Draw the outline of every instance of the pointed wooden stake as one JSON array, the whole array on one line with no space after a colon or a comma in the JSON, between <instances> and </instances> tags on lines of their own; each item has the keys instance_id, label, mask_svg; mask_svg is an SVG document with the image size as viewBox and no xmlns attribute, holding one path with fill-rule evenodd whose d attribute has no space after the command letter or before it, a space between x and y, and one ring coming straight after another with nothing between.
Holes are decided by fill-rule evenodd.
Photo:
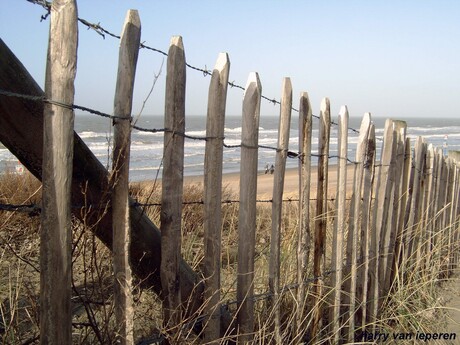
<instances>
[{"instance_id":1,"label":"pointed wooden stake","mask_svg":"<svg viewBox=\"0 0 460 345\"><path fill-rule=\"evenodd\" d=\"M238 230L238 257L237 280L237 291L238 311L237 315L238 329L238 344L244 344L252 341L254 329L254 266L255 244L256 214L257 178L258 172L258 135L260 111L261 89L261 85L257 73L251 73L248 79L245 90L243 101L242 135L241 150L240 193L240 200Z\"/></svg>"},{"instance_id":2,"label":"pointed wooden stake","mask_svg":"<svg viewBox=\"0 0 460 345\"><path fill-rule=\"evenodd\" d=\"M330 111L330 103L328 98L324 98L321 104L318 152L319 153L318 168L317 200L316 205L315 240L313 270L313 274L316 279L313 289L314 300L313 305L313 319L311 331L311 336L313 340L317 340L321 326L321 321L323 306L324 270L325 256L325 247L327 220L328 218L327 214L328 168L329 155L330 133L331 120Z\"/></svg>"},{"instance_id":3,"label":"pointed wooden stake","mask_svg":"<svg viewBox=\"0 0 460 345\"><path fill-rule=\"evenodd\" d=\"M218 58L211 79L209 90L206 137L211 139L206 140L204 171L204 257L205 296L206 306L205 312L208 316L205 326L204 339L206 344L218 344L221 333L220 328L220 272L221 258L222 196L222 184L223 150L225 114L228 80L230 65L229 56L225 53L221 53Z\"/></svg>"},{"instance_id":4,"label":"pointed wooden stake","mask_svg":"<svg viewBox=\"0 0 460 345\"><path fill-rule=\"evenodd\" d=\"M168 56L167 67L165 105L165 120L164 149L163 155L162 202L160 221L161 225L161 242L162 246L161 257L161 268L160 272L163 295L164 324L167 330L175 333L177 327L182 320L181 305L180 275L179 264L181 256L181 236L183 189L184 152L184 136L179 134L185 133L185 103L186 67L184 47L181 36L174 36L171 40Z\"/></svg>"},{"instance_id":5,"label":"pointed wooden stake","mask_svg":"<svg viewBox=\"0 0 460 345\"><path fill-rule=\"evenodd\" d=\"M269 290L273 296L269 301L273 311L274 319L273 327L275 340L275 344L282 344L281 332L280 305L279 295L280 283L280 266L281 262L280 257L282 216L282 202L284 186L284 179L289 140L289 136L292 104L292 86L289 78L285 78L283 81L280 113L278 142L275 164L272 211L272 222L270 246L269 279Z\"/></svg>"},{"instance_id":6,"label":"pointed wooden stake","mask_svg":"<svg viewBox=\"0 0 460 345\"><path fill-rule=\"evenodd\" d=\"M305 326L306 322L305 318L306 314L305 310L306 304L306 282L308 275L308 263L312 238L310 226L310 192L311 170L311 151L312 129L312 110L307 92L303 92L300 97L299 116L299 150L301 157L299 161L299 222L297 252L297 284L299 285L297 293L296 334L300 335L306 332Z\"/></svg>"},{"instance_id":7,"label":"pointed wooden stake","mask_svg":"<svg viewBox=\"0 0 460 345\"><path fill-rule=\"evenodd\" d=\"M336 207L336 215L333 235L331 260L332 280L332 301L330 313L331 317L331 327L333 342L338 344L341 334L340 312L341 302L343 255L343 246L346 221L346 204L345 206L347 187L347 161L348 139L348 126L349 114L346 106L342 106L339 115L338 154L338 171Z\"/></svg>"},{"instance_id":8,"label":"pointed wooden stake","mask_svg":"<svg viewBox=\"0 0 460 345\"><path fill-rule=\"evenodd\" d=\"M71 291L71 245L72 239L71 216L71 189L72 177L74 110L52 104L45 104L43 116L43 168L42 211L40 245L40 344L45 345L72 344ZM45 84L45 97L66 104L74 104L74 80L76 76L78 35L76 0L54 0L51 6L51 20ZM36 141L33 145L39 145Z\"/></svg>"},{"instance_id":9,"label":"pointed wooden stake","mask_svg":"<svg viewBox=\"0 0 460 345\"><path fill-rule=\"evenodd\" d=\"M118 72L114 104L114 115L124 118L114 120L114 137L112 183L113 192L112 196L113 218L113 266L115 279L114 286L115 315L117 327L117 344L134 344L133 320L134 316L132 290L132 277L129 254L131 239L131 230L129 212L129 159L130 155L131 115L135 75L141 34L141 24L137 10L128 10L121 37L119 56Z\"/></svg>"}]
</instances>

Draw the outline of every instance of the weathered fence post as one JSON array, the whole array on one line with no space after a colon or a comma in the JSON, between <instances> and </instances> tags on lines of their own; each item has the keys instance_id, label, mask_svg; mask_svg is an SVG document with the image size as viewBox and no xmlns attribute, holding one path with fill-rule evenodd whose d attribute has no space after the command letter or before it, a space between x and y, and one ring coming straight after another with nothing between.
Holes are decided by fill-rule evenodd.
<instances>
[{"instance_id":1,"label":"weathered fence post","mask_svg":"<svg viewBox=\"0 0 460 345\"><path fill-rule=\"evenodd\" d=\"M308 274L308 266L311 243L310 214L310 192L311 170L311 151L312 129L312 110L307 92L302 92L300 97L299 116L299 152L300 156L299 163L299 218L297 252L297 283L299 286L297 292L296 334L299 338L298 341L301 342L301 334L305 334L305 326L306 322L305 318L306 296L306 281Z\"/></svg>"},{"instance_id":2,"label":"weathered fence post","mask_svg":"<svg viewBox=\"0 0 460 345\"><path fill-rule=\"evenodd\" d=\"M316 340L322 324L321 321L323 305L324 266L325 260L325 244L327 223L328 185L328 169L329 151L330 129L331 122L330 111L330 103L328 98L324 98L321 104L320 119L318 152L319 156L318 161L318 173L317 196L315 222L315 243L314 252L313 273L316 281L313 287L314 302L313 303L313 317L311 333L312 340Z\"/></svg>"},{"instance_id":3,"label":"weathered fence post","mask_svg":"<svg viewBox=\"0 0 460 345\"><path fill-rule=\"evenodd\" d=\"M395 169L396 171L395 161L397 146L397 137L398 121L389 120L391 121L389 126L385 128L384 139L384 145L381 162L382 164L381 171L385 175L380 175L379 178L382 178L380 188L381 195L380 198L382 209L377 209L377 226L380 227L379 231L380 235L378 267L378 279L379 297L378 306L380 307L387 296L385 290L385 283L387 267L392 265L389 260L392 256L394 249L391 245L391 239L395 236L391 232L393 228L391 220L393 215L395 196Z\"/></svg>"},{"instance_id":4,"label":"weathered fence post","mask_svg":"<svg viewBox=\"0 0 460 345\"><path fill-rule=\"evenodd\" d=\"M447 189L448 172L448 168L446 158L441 150L442 159L441 160L442 169L441 178L441 184L440 191L443 191L439 201L439 223L440 225L438 229L441 243L439 263L439 277L445 277L445 265L446 251L447 247L446 242L447 242L445 217L446 211L447 193L445 192Z\"/></svg>"},{"instance_id":5,"label":"weathered fence post","mask_svg":"<svg viewBox=\"0 0 460 345\"><path fill-rule=\"evenodd\" d=\"M183 186L184 152L185 110L186 64L183 44L181 36L172 37L168 54L167 65L165 111L165 127L164 140L161 214L160 218L161 226L161 242L162 246L161 257L161 281L163 293L164 325L170 331L180 323L181 319L180 307L181 303L179 262L181 257L181 229Z\"/></svg>"},{"instance_id":6,"label":"weathered fence post","mask_svg":"<svg viewBox=\"0 0 460 345\"><path fill-rule=\"evenodd\" d=\"M440 220L441 218L439 214L443 206L443 199L442 201L443 191L442 177L443 173L443 154L442 149L438 148L435 151L435 165L434 170L436 179L435 192L435 198L433 208L434 215L433 224L433 247L435 248L434 253L436 253L433 258L432 271L432 276L435 277L439 274L441 268L440 265L441 256L440 253L441 251L439 247L441 246L442 240L440 237L442 226Z\"/></svg>"},{"instance_id":7,"label":"weathered fence post","mask_svg":"<svg viewBox=\"0 0 460 345\"><path fill-rule=\"evenodd\" d=\"M343 246L346 223L347 164L348 136L348 122L349 116L347 106L342 106L339 114L338 153L338 171L336 207L336 216L333 234L331 262L332 278L332 297L331 318L330 322L333 340L333 344L338 344L341 337L341 328L340 315L341 301L342 279L343 257Z\"/></svg>"},{"instance_id":8,"label":"weathered fence post","mask_svg":"<svg viewBox=\"0 0 460 345\"><path fill-rule=\"evenodd\" d=\"M274 321L273 325L275 344L282 344L281 330L279 290L280 286L280 255L281 237L282 215L282 203L286 162L289 141L289 137L292 103L292 86L289 78L284 78L282 88L278 140L278 144L275 161L274 184L273 190L271 238L270 243L269 280L269 290L272 295L269 302L273 310Z\"/></svg>"},{"instance_id":9,"label":"weathered fence post","mask_svg":"<svg viewBox=\"0 0 460 345\"><path fill-rule=\"evenodd\" d=\"M404 260L405 250L403 246L406 240L405 224L408 212L407 207L409 195L409 190L411 175L411 166L412 162L411 151L411 145L410 138L406 138L404 148L404 161L402 177L401 192L401 197L399 201L399 209L398 218L394 220L397 221L397 233L395 245L395 255L393 261L393 266L392 270L393 274L392 281L396 277L396 273Z\"/></svg>"},{"instance_id":10,"label":"weathered fence post","mask_svg":"<svg viewBox=\"0 0 460 345\"><path fill-rule=\"evenodd\" d=\"M220 331L220 272L221 258L222 192L223 147L226 101L229 71L230 65L229 56L225 53L221 53L218 58L210 82L208 101L206 133L207 138L205 151L204 174L204 266L205 288L205 313L208 317L205 323L204 340L207 344L219 343Z\"/></svg>"},{"instance_id":11,"label":"weathered fence post","mask_svg":"<svg viewBox=\"0 0 460 345\"><path fill-rule=\"evenodd\" d=\"M414 163L415 165L412 192L411 206L408 221L406 226L406 230L409 234L409 246L406 259L410 262L415 262L415 258L413 257L416 253L418 246L420 233L419 226L421 202L421 182L424 172L425 160L424 139L419 136L416 142Z\"/></svg>"},{"instance_id":12,"label":"weathered fence post","mask_svg":"<svg viewBox=\"0 0 460 345\"><path fill-rule=\"evenodd\" d=\"M452 271L457 268L460 245L460 235L459 237L460 228L459 224L460 220L459 216L460 198L460 151L449 151L448 155L453 161L455 173L453 191L453 199L451 219L451 223L453 227L452 239L453 241L452 249L451 266Z\"/></svg>"},{"instance_id":13,"label":"weathered fence post","mask_svg":"<svg viewBox=\"0 0 460 345\"><path fill-rule=\"evenodd\" d=\"M253 298L254 290L254 266L255 244L256 216L257 177L258 171L258 135L260 111L261 89L260 81L257 73L251 73L247 82L244 95L243 106L240 181L240 200L238 230L238 257L237 280L237 290L238 312L237 316L238 326L238 344L245 344L249 342L253 339L254 326L254 302Z\"/></svg>"},{"instance_id":14,"label":"weathered fence post","mask_svg":"<svg viewBox=\"0 0 460 345\"><path fill-rule=\"evenodd\" d=\"M124 344L134 344L133 325L134 314L132 292L132 276L129 257L130 239L129 194L129 170L130 140L131 130L130 125L134 84L141 32L140 19L137 10L128 10L120 40L118 73L116 87L114 105L114 113L117 117L114 121L114 136L112 184L113 247L114 293L115 315L117 330L117 343Z\"/></svg>"},{"instance_id":15,"label":"weathered fence post","mask_svg":"<svg viewBox=\"0 0 460 345\"><path fill-rule=\"evenodd\" d=\"M72 344L71 292L71 244L72 240L71 217L71 189L72 177L74 113L72 109L49 103L44 105L43 146L43 169L42 212L40 242L40 344ZM74 80L76 76L78 35L76 2L72 0L54 0L51 6L51 16L45 87L45 98L70 105L74 103Z\"/></svg>"},{"instance_id":16,"label":"weathered fence post","mask_svg":"<svg viewBox=\"0 0 460 345\"><path fill-rule=\"evenodd\" d=\"M447 159L447 164L449 173L447 182L446 205L446 217L447 245L446 268L446 277L450 277L451 267L452 246L453 242L452 237L453 233L452 216L454 197L453 193L455 173L455 166L452 158L448 156Z\"/></svg>"},{"instance_id":17,"label":"weathered fence post","mask_svg":"<svg viewBox=\"0 0 460 345\"><path fill-rule=\"evenodd\" d=\"M425 265L424 270L428 271L431 264L431 254L432 234L434 229L432 220L433 216L432 209L433 211L434 189L434 154L434 148L432 144L429 144L427 150L426 163L426 168L427 180L425 192L425 200L423 208L423 226L426 232L425 241L425 248L424 252L425 256Z\"/></svg>"},{"instance_id":18,"label":"weathered fence post","mask_svg":"<svg viewBox=\"0 0 460 345\"><path fill-rule=\"evenodd\" d=\"M367 323L368 286L369 278L369 266L370 242L371 220L370 220L372 205L372 200L374 185L374 178L375 152L376 148L375 135L375 128L373 124L370 124L369 131L367 138L366 152L364 158L363 165L364 169L363 184L362 216L361 221L361 246L360 257L358 267L360 268L359 281L357 289L357 297L358 301L361 301L362 319L361 326L364 330ZM371 117L369 113L367 113L370 122Z\"/></svg>"},{"instance_id":19,"label":"weathered fence post","mask_svg":"<svg viewBox=\"0 0 460 345\"><path fill-rule=\"evenodd\" d=\"M384 266L381 271L383 276L382 296L386 296L390 289L394 276L393 277L394 268L393 264L397 246L398 228L397 219L399 218L400 206L400 201L402 197L402 187L403 171L399 168L404 166L404 156L407 124L403 121L393 121L396 142L395 143L394 152L392 162L391 177L394 185L393 190L392 209L389 218L397 221L389 221L389 237L386 246L388 250Z\"/></svg>"},{"instance_id":20,"label":"weathered fence post","mask_svg":"<svg viewBox=\"0 0 460 345\"><path fill-rule=\"evenodd\" d=\"M361 217L363 218L367 215L361 215L362 205L361 199L362 195L364 168L364 163L366 159L369 132L371 124L370 119L370 114L366 113L363 118L361 123L356 151L352 201L351 200L347 245L347 269L344 271L347 273L345 290L348 290L349 310L348 342L354 341L356 313L356 301L362 301L362 289L360 295L357 290L358 272L358 243L360 242L362 246L366 244L365 253L367 253L368 247L368 243L363 243L368 240L368 236L363 234L363 229L361 229ZM361 241L357 240L361 237Z\"/></svg>"},{"instance_id":21,"label":"weathered fence post","mask_svg":"<svg viewBox=\"0 0 460 345\"><path fill-rule=\"evenodd\" d=\"M453 270L457 267L458 263L458 255L460 242L459 233L460 229L459 225L458 225L460 221L459 217L460 195L460 151L449 151L448 155L453 161L454 177L454 181L452 195L453 203L452 201L451 223L453 228L452 231L452 245L451 270Z\"/></svg>"},{"instance_id":22,"label":"weathered fence post","mask_svg":"<svg viewBox=\"0 0 460 345\"><path fill-rule=\"evenodd\" d=\"M372 222L370 260L370 297L371 295L369 313L374 322L377 318L378 309L380 302L379 298L380 288L380 279L382 278L379 274L380 256L384 255L386 250L383 238L385 238L388 221L388 213L391 190L391 184L389 179L390 165L392 159L394 138L393 121L389 119L385 122L384 143L383 147L376 192L376 197L374 209L374 216Z\"/></svg>"}]
</instances>

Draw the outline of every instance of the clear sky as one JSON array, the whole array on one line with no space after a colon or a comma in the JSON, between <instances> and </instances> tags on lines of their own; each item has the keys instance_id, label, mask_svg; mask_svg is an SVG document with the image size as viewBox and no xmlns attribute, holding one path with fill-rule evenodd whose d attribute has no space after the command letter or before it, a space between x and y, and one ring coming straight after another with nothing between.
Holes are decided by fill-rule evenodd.
<instances>
[{"instance_id":1,"label":"clear sky","mask_svg":"<svg viewBox=\"0 0 460 345\"><path fill-rule=\"evenodd\" d=\"M279 100L283 76L291 78L294 91L293 105L297 108L300 91L308 91L316 115L323 97L330 97L332 114L336 117L341 105L347 105L351 116L360 117L367 111L378 117L406 118L413 117L460 117L460 0L354 1L249 1L235 0L229 1L209 0L203 1L79 0L78 5L79 17L98 24L110 31L120 35L127 9L139 9L142 25L142 40L148 45L167 52L171 35L182 35L184 43L187 62L198 67L212 69L219 52L228 52L231 61L230 80L244 86L250 72L255 71L259 73L264 95ZM109 37L105 39L80 24L75 103L112 113L118 56L119 41ZM43 9L24 0L0 0L0 36L19 58L39 84L43 87L49 24L49 20L39 22ZM139 111L163 60L162 55L142 49L139 56L135 90L134 113ZM194 115L205 114L210 77L205 77L199 72L187 68L187 114ZM143 114L163 114L166 61L164 67ZM229 115L241 114L242 90L229 89L227 111ZM280 108L262 100L262 115L277 115Z\"/></svg>"}]
</instances>

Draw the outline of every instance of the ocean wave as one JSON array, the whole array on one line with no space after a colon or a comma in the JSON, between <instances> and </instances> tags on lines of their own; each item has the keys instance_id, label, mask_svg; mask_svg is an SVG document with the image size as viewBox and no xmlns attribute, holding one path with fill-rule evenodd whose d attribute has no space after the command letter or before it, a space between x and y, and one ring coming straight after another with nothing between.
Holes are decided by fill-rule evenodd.
<instances>
[{"instance_id":1,"label":"ocean wave","mask_svg":"<svg viewBox=\"0 0 460 345\"><path fill-rule=\"evenodd\" d=\"M139 136L145 136L152 137L150 136L157 137L162 137L164 136L164 132L160 131L161 132L154 132L156 133L150 132L140 131L134 130L132 135L134 136L132 137Z\"/></svg>"},{"instance_id":2,"label":"ocean wave","mask_svg":"<svg viewBox=\"0 0 460 345\"><path fill-rule=\"evenodd\" d=\"M460 131L460 126L444 126L442 127L408 127L408 132L420 132L424 133L431 132L443 132L447 133L458 132Z\"/></svg>"},{"instance_id":3,"label":"ocean wave","mask_svg":"<svg viewBox=\"0 0 460 345\"><path fill-rule=\"evenodd\" d=\"M413 133L408 133L407 136L411 138L416 138L419 136L420 136L424 137L428 142L430 138L436 139L434 138L439 138L443 140L446 139L446 135L447 136L447 140L455 138L460 138L460 133L455 133L441 134L437 134L425 135Z\"/></svg>"},{"instance_id":4,"label":"ocean wave","mask_svg":"<svg viewBox=\"0 0 460 345\"><path fill-rule=\"evenodd\" d=\"M205 137L206 135L206 130L196 130L192 131L186 131L185 134L191 136L201 137Z\"/></svg>"},{"instance_id":5,"label":"ocean wave","mask_svg":"<svg viewBox=\"0 0 460 345\"><path fill-rule=\"evenodd\" d=\"M242 132L242 127L236 127L234 128L224 128L224 133L237 133L241 134Z\"/></svg>"},{"instance_id":6,"label":"ocean wave","mask_svg":"<svg viewBox=\"0 0 460 345\"><path fill-rule=\"evenodd\" d=\"M101 137L105 138L109 136L109 134L108 133L88 131L83 131L77 134L83 139L96 138Z\"/></svg>"}]
</instances>

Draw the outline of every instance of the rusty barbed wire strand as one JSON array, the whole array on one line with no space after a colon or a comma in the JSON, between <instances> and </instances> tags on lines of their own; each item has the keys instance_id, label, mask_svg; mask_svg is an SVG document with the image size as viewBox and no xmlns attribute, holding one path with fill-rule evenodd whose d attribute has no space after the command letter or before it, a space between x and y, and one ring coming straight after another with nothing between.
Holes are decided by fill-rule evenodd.
<instances>
[{"instance_id":1,"label":"rusty barbed wire strand","mask_svg":"<svg viewBox=\"0 0 460 345\"><path fill-rule=\"evenodd\" d=\"M90 113L95 115L114 120L132 121L132 117L128 118L109 114L87 107L74 104L69 104L49 99L44 96L38 96L22 94L0 89L0 95L8 97L14 97L37 102L41 102L51 104L69 109L75 109ZM225 137L217 137L195 136L189 135L186 133L176 131L166 128L144 128L136 125L132 125L131 128L142 132L156 133L165 132L173 133L174 135L178 135L188 139L206 141L212 139L218 139L225 140ZM276 152L283 152L280 148L260 144L251 148L243 143L232 145L226 144L224 141L223 146L226 148L239 148L246 147L250 148L272 150ZM301 153L290 150L283 150L287 153L287 157L293 159L300 159L302 155ZM358 164L358 162L353 161L347 157L342 157L335 155L328 155L328 159L334 158L347 160L350 164ZM323 157L320 155L311 153L309 157Z\"/></svg>"},{"instance_id":2,"label":"rusty barbed wire strand","mask_svg":"<svg viewBox=\"0 0 460 345\"><path fill-rule=\"evenodd\" d=\"M0 203L0 211L10 212L27 213L32 216L36 216L40 214L41 210L41 206L38 204L26 204L22 205L14 204L8 204ZM70 205L72 209L89 209L93 210L100 209L105 209L109 206L109 202L101 204ZM142 203L135 200L129 203L129 207L162 207L162 202ZM197 205L204 205L204 199L192 201L184 201L180 204L184 206ZM221 205L235 204L239 204L241 200L235 199L226 199L221 201ZM300 202L299 198L289 197L281 200L284 203ZM273 203L273 199L257 199L255 203ZM327 201L335 202L336 198L335 197L324 199ZM309 201L316 201L318 198L310 198ZM347 197L345 201L351 201L352 197ZM372 198L373 201L376 198Z\"/></svg>"},{"instance_id":3,"label":"rusty barbed wire strand","mask_svg":"<svg viewBox=\"0 0 460 345\"><path fill-rule=\"evenodd\" d=\"M42 96L22 94L1 89L0 90L0 95L28 100L37 102L41 102L58 106L68 109L75 109L90 113L99 116L107 118L114 120L116 119L121 120L131 120L131 118L124 117L112 115L87 107L74 104L69 104L46 98L43 94Z\"/></svg>"}]
</instances>

